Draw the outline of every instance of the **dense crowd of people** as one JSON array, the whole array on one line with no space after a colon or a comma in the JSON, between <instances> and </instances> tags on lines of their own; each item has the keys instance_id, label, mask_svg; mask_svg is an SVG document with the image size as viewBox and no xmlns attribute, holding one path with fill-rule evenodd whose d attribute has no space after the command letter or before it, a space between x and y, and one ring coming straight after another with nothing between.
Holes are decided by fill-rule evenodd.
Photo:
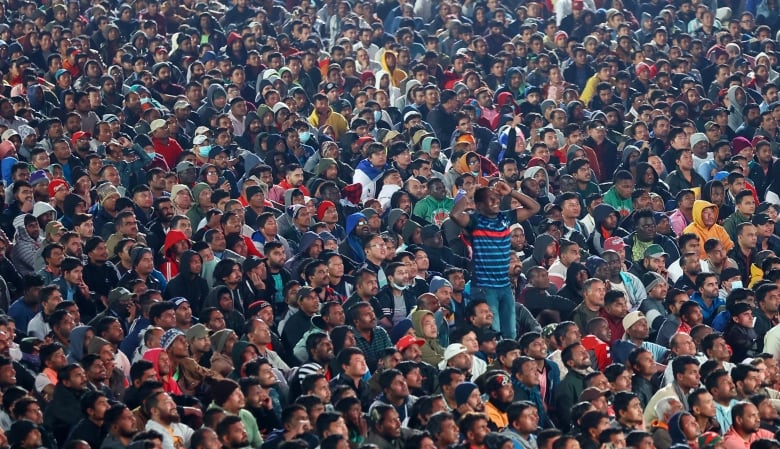
<instances>
[{"instance_id":1,"label":"dense crowd of people","mask_svg":"<svg viewBox=\"0 0 780 449\"><path fill-rule=\"evenodd\" d=\"M780 8L775 0L569 0L195 1L191 0L81 1L0 1L0 196L0 448L47 449L780 449L780 224L780 98Z\"/></svg>"}]
</instances>

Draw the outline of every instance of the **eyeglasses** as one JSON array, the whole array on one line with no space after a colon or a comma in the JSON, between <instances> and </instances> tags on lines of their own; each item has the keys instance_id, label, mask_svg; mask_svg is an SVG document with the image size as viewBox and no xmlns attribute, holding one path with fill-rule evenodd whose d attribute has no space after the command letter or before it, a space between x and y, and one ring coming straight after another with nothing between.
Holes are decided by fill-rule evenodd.
<instances>
[{"instance_id":1,"label":"eyeglasses","mask_svg":"<svg viewBox=\"0 0 780 449\"><path fill-rule=\"evenodd\" d=\"M361 220L357 222L357 226L364 226L368 224L367 220Z\"/></svg>"}]
</instances>

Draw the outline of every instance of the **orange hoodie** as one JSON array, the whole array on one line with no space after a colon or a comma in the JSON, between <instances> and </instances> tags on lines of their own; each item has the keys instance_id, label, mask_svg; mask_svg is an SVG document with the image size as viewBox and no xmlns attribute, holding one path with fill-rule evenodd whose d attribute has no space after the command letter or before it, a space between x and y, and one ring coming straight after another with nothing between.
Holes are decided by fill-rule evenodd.
<instances>
[{"instance_id":1,"label":"orange hoodie","mask_svg":"<svg viewBox=\"0 0 780 449\"><path fill-rule=\"evenodd\" d=\"M719 210L715 204L704 200L695 200L692 213L693 221L682 231L685 233L691 233L695 234L699 237L700 245L700 259L706 259L707 255L704 249L704 245L707 240L713 238L721 241L725 252L730 251L735 245L724 228L716 223L708 227L703 223L702 214L705 209L714 208L714 216L716 221L718 216Z\"/></svg>"}]
</instances>

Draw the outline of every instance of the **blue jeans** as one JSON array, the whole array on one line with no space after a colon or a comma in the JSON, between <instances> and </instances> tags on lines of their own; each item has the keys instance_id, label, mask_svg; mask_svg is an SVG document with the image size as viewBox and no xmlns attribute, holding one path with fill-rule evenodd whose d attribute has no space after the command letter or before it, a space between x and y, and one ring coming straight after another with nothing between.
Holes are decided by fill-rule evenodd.
<instances>
[{"instance_id":1,"label":"blue jeans","mask_svg":"<svg viewBox=\"0 0 780 449\"><path fill-rule=\"evenodd\" d=\"M508 339L516 339L516 314L514 294L510 285L502 288L472 287L471 294L471 299L480 299L484 298L487 302L494 316L492 325L493 329L500 332L503 338Z\"/></svg>"}]
</instances>

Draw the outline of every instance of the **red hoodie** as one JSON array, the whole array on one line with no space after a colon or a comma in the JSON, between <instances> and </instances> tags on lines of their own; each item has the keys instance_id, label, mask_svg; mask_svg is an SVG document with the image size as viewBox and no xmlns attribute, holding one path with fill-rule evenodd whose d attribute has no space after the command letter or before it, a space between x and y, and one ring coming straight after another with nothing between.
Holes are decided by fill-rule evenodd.
<instances>
[{"instance_id":1,"label":"red hoodie","mask_svg":"<svg viewBox=\"0 0 780 449\"><path fill-rule=\"evenodd\" d=\"M160 265L159 269L167 280L169 281L179 273L179 263L169 252L179 241L189 241L185 234L181 231L177 230L170 230L166 236L163 249L164 262Z\"/></svg>"}]
</instances>

